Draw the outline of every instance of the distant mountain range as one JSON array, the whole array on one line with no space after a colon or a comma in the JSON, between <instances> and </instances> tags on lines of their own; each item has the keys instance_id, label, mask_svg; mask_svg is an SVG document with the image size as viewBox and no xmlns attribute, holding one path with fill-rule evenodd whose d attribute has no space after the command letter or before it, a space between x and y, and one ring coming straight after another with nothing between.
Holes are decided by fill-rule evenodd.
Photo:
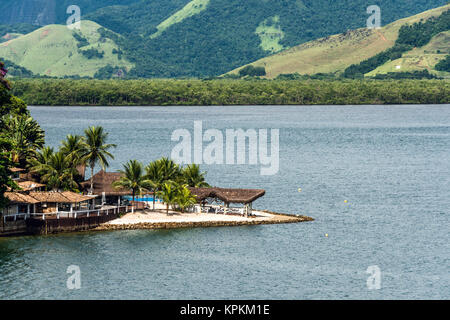
<instances>
[{"instance_id":1,"label":"distant mountain range","mask_svg":"<svg viewBox=\"0 0 450 320\"><path fill-rule=\"evenodd\" d=\"M366 28L354 30L305 43L262 59L234 70L228 74L238 74L241 69L249 65L256 67L265 67L267 78L274 78L282 74L290 74L297 73L301 75L311 75L323 73L341 74L351 65L359 63L393 47L399 35L399 31L402 26L423 22L433 17L438 17L444 12L450 10L450 5L429 10L419 14L393 22L380 29L370 30ZM443 27L424 47L416 47L406 51L402 56L388 61L370 71L365 75L370 76L392 72L410 72L426 70L433 74L443 76L447 75L434 69L434 66L450 54L450 29L444 30L448 27ZM446 26L450 25L448 16Z\"/></svg>"},{"instance_id":2,"label":"distant mountain range","mask_svg":"<svg viewBox=\"0 0 450 320\"><path fill-rule=\"evenodd\" d=\"M66 9L74 1L66 0L0 0L2 10L0 30L4 41L0 47L0 58L4 58L39 75L61 76L83 76L112 77L125 74L130 77L200 77L217 76L244 65L279 52L291 52L297 46L313 40L364 27L368 16L366 9L369 5L378 4L382 10L382 25L446 4L447 0L340 0L139 0L80 0L76 1L82 12L83 24L88 28L78 33L89 42L80 48L76 33L56 24L64 24L68 16ZM396 40L393 36L379 47L383 48ZM53 57L47 61L38 60L43 56ZM366 50L368 54L377 52L378 48ZM356 58L348 62L357 63Z\"/></svg>"}]
</instances>

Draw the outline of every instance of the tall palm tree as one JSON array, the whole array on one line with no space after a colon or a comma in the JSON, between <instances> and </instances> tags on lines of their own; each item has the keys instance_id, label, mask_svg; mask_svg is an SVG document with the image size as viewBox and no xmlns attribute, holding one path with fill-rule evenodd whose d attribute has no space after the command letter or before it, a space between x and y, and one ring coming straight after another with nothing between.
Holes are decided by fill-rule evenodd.
<instances>
[{"instance_id":1,"label":"tall palm tree","mask_svg":"<svg viewBox=\"0 0 450 320\"><path fill-rule=\"evenodd\" d=\"M208 183L206 183L205 178L206 172L201 172L200 170L200 166L196 164L190 164L188 165L182 169L182 173L183 179L186 184L191 187L198 187L196 188L205 187L210 187Z\"/></svg>"},{"instance_id":2,"label":"tall palm tree","mask_svg":"<svg viewBox=\"0 0 450 320\"><path fill-rule=\"evenodd\" d=\"M178 194L178 189L179 187L174 183L166 182L162 187L162 189L158 192L158 196L162 198L166 205L166 214L169 215L169 205L172 205L176 203L176 201Z\"/></svg>"},{"instance_id":3,"label":"tall palm tree","mask_svg":"<svg viewBox=\"0 0 450 320\"><path fill-rule=\"evenodd\" d=\"M135 194L142 194L144 190L149 190L153 186L151 181L147 180L144 173L143 165L139 161L135 160L131 160L123 165L124 170L119 171L124 175L118 180L112 183L114 188L123 188L127 189L132 190L132 197L133 203L135 200Z\"/></svg>"},{"instance_id":4,"label":"tall palm tree","mask_svg":"<svg viewBox=\"0 0 450 320\"><path fill-rule=\"evenodd\" d=\"M34 160L33 163L32 171L37 172L41 175L41 181L45 182L48 189L57 190L74 191L78 191L78 185L75 178L78 173L76 169L73 165L71 156L66 155L62 152L50 153L51 149L46 149L45 154L41 154L39 157L42 163L38 160Z\"/></svg>"},{"instance_id":5,"label":"tall palm tree","mask_svg":"<svg viewBox=\"0 0 450 320\"><path fill-rule=\"evenodd\" d=\"M153 193L153 210L155 210L155 200L156 194L162 187L164 182L162 178L162 175L158 161L154 161L150 163L145 167L146 174L146 178L151 184L152 185L151 190Z\"/></svg>"},{"instance_id":6,"label":"tall palm tree","mask_svg":"<svg viewBox=\"0 0 450 320\"><path fill-rule=\"evenodd\" d=\"M4 119L4 131L5 136L11 143L12 148L11 153L13 162L19 163L20 167L25 167L30 160L36 156L36 150L42 148L45 142L45 134L36 121L31 117L27 115L23 115L21 116L14 116Z\"/></svg>"},{"instance_id":7,"label":"tall palm tree","mask_svg":"<svg viewBox=\"0 0 450 320\"><path fill-rule=\"evenodd\" d=\"M187 185L183 185L178 191L178 195L177 195L175 200L182 212L184 212L186 208L197 203L196 197L192 195Z\"/></svg>"},{"instance_id":8,"label":"tall palm tree","mask_svg":"<svg viewBox=\"0 0 450 320\"><path fill-rule=\"evenodd\" d=\"M156 161L158 167L159 167L161 178L163 182L177 182L180 180L181 174L181 170L178 164L177 164L172 160L166 157L164 157Z\"/></svg>"},{"instance_id":9,"label":"tall palm tree","mask_svg":"<svg viewBox=\"0 0 450 320\"><path fill-rule=\"evenodd\" d=\"M107 160L108 157L114 160L114 157L108 150L117 146L114 144L106 144L106 142L108 135L101 126L97 127L93 126L85 130L85 142L84 151L81 157L81 161L86 163L90 167L91 171L90 184L90 192L92 195L93 189L93 183L94 169L97 163L101 166L103 170L110 165Z\"/></svg>"}]
</instances>

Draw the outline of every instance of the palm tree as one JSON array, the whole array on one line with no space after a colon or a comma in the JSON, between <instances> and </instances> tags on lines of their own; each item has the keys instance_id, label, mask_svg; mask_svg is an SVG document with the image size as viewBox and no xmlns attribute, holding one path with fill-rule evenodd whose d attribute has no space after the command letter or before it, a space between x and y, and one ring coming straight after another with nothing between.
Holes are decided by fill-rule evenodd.
<instances>
[{"instance_id":1,"label":"palm tree","mask_svg":"<svg viewBox=\"0 0 450 320\"><path fill-rule=\"evenodd\" d=\"M139 161L135 160L131 160L123 165L124 169L120 171L123 176L117 181L113 182L113 188L123 188L127 189L132 190L132 197L133 203L135 200L135 196L137 193L142 194L142 192L148 189L154 187L151 181L147 180L143 173L143 165Z\"/></svg>"},{"instance_id":2,"label":"palm tree","mask_svg":"<svg viewBox=\"0 0 450 320\"><path fill-rule=\"evenodd\" d=\"M161 179L164 182L178 182L178 181L182 175L181 174L181 170L178 164L176 164L173 160L166 158L168 157L164 157L156 161L157 165L158 166L160 171Z\"/></svg>"},{"instance_id":3,"label":"palm tree","mask_svg":"<svg viewBox=\"0 0 450 320\"><path fill-rule=\"evenodd\" d=\"M153 193L153 210L155 210L155 201L156 193L162 188L164 181L162 180L162 176L160 168L158 161L154 161L150 163L145 167L146 175L146 179L150 182L152 186L151 190Z\"/></svg>"},{"instance_id":4,"label":"palm tree","mask_svg":"<svg viewBox=\"0 0 450 320\"><path fill-rule=\"evenodd\" d=\"M27 115L23 115L21 116L15 116L4 119L4 123L5 127L3 131L10 142L12 147L11 153L13 162L19 163L20 167L25 167L30 160L36 156L36 150L42 148L45 142L45 134L37 122L31 117Z\"/></svg>"},{"instance_id":5,"label":"palm tree","mask_svg":"<svg viewBox=\"0 0 450 320\"><path fill-rule=\"evenodd\" d=\"M162 189L158 192L158 196L162 198L166 205L166 214L169 215L169 205L172 205L176 203L176 201L178 194L178 187L175 183L166 182L162 187Z\"/></svg>"},{"instance_id":6,"label":"palm tree","mask_svg":"<svg viewBox=\"0 0 450 320\"><path fill-rule=\"evenodd\" d=\"M30 173L38 175L41 181L42 182L43 182L41 177L44 175L48 167L47 167L50 163L52 157L54 153L54 149L51 147L47 146L36 152L36 156L35 159L31 159L30 162Z\"/></svg>"},{"instance_id":7,"label":"palm tree","mask_svg":"<svg viewBox=\"0 0 450 320\"><path fill-rule=\"evenodd\" d=\"M208 183L206 183L205 178L206 172L201 172L200 170L200 166L196 164L191 164L182 169L182 173L183 179L186 184L190 187L194 187L198 188L203 187L210 187Z\"/></svg>"},{"instance_id":8,"label":"palm tree","mask_svg":"<svg viewBox=\"0 0 450 320\"><path fill-rule=\"evenodd\" d=\"M34 159L32 160L32 164L38 164L45 165L49 163L51 157L54 153L54 149L51 147L47 146L43 148L40 151L36 152L36 159Z\"/></svg>"},{"instance_id":9,"label":"palm tree","mask_svg":"<svg viewBox=\"0 0 450 320\"><path fill-rule=\"evenodd\" d=\"M71 156L73 160L75 165L76 165L80 164L81 160L81 155L86 152L85 147L86 149L85 138L83 137L78 135L74 135L68 134L70 135L67 135L66 139L61 142L62 145L60 149L64 154Z\"/></svg>"},{"instance_id":10,"label":"palm tree","mask_svg":"<svg viewBox=\"0 0 450 320\"><path fill-rule=\"evenodd\" d=\"M81 161L87 163L91 170L90 185L90 192L92 195L93 189L93 183L94 169L97 163L99 163L103 170L110 165L107 160L108 157L114 160L114 156L107 150L117 146L114 144L106 144L108 133L104 132L104 130L102 126L96 127L93 126L85 130L85 142L84 151L81 157Z\"/></svg>"},{"instance_id":11,"label":"palm tree","mask_svg":"<svg viewBox=\"0 0 450 320\"><path fill-rule=\"evenodd\" d=\"M192 195L187 185L183 185L178 191L178 194L175 200L182 212L184 212L186 208L197 203L196 197Z\"/></svg>"},{"instance_id":12,"label":"palm tree","mask_svg":"<svg viewBox=\"0 0 450 320\"><path fill-rule=\"evenodd\" d=\"M38 172L41 176L41 181L45 182L48 188L54 190L78 191L78 185L75 178L78 173L76 169L73 165L71 156L65 155L63 152L51 153L51 148L46 148L44 152L39 155L40 160L34 160L33 163L32 171Z\"/></svg>"}]
</instances>

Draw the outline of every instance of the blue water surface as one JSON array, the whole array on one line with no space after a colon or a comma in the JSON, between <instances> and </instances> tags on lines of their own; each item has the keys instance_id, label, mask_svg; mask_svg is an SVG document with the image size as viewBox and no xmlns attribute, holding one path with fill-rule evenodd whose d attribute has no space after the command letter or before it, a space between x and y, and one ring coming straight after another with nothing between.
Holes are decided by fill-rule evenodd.
<instances>
[{"instance_id":1,"label":"blue water surface","mask_svg":"<svg viewBox=\"0 0 450 320\"><path fill-rule=\"evenodd\" d=\"M387 299L450 299L450 267L450 106L253 106L217 107L30 107L32 114L46 131L46 142L56 147L67 134L81 134L89 125L102 125L109 133L109 142L117 144L109 170L118 170L124 162L134 158L146 163L162 156L169 156L176 142L171 141L172 131L185 128L192 133L195 120L202 120L204 129L280 129L280 170L275 176L260 175L260 165L201 165L210 184L223 187L264 188L267 194L255 203L255 207L281 212L302 214L314 217L314 222L295 224L200 229L97 232L0 239L0 298L5 299L111 299ZM69 276L66 272L69 265L78 265L81 271L81 290L69 290L65 284ZM367 287L368 266L377 266L381 271L381 289L372 291Z\"/></svg>"}]
</instances>

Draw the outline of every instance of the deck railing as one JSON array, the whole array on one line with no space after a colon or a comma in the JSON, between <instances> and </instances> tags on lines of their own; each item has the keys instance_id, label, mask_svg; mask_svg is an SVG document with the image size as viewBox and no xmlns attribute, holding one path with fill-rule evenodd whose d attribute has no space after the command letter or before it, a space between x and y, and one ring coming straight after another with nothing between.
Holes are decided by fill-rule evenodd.
<instances>
[{"instance_id":1,"label":"deck railing","mask_svg":"<svg viewBox=\"0 0 450 320\"><path fill-rule=\"evenodd\" d=\"M97 216L107 216L111 214L121 214L136 210L134 206L116 206L116 207L99 209L88 210L74 211L61 211L49 213L21 213L5 215L3 216L4 222L9 221L25 220L31 218L44 220L49 219L71 218L75 219L84 217Z\"/></svg>"}]
</instances>

